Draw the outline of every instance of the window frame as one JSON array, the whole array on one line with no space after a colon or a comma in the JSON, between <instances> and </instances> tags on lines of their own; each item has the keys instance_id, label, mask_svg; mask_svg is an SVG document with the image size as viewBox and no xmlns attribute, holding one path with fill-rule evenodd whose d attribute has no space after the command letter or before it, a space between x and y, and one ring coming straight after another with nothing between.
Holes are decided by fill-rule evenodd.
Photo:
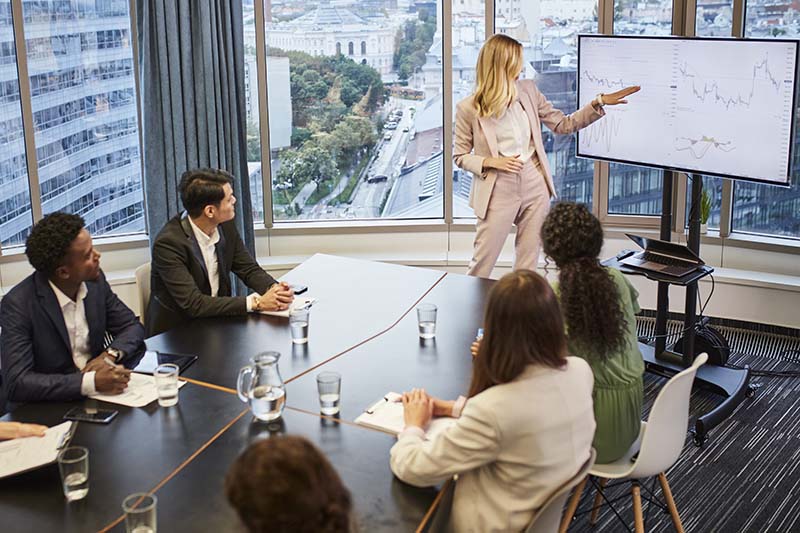
<instances>
[{"instance_id":1,"label":"window frame","mask_svg":"<svg viewBox=\"0 0 800 533\"><path fill-rule=\"evenodd\" d=\"M32 218L32 224L36 224L43 216L41 188L39 178L39 163L37 155L36 130L32 105L32 95L28 65L28 59L23 4L23 0L10 0L12 15L12 26L17 66L23 134ZM136 120L138 129L139 161L142 183L142 199L146 213L147 192L144 174L144 156L142 130L142 104L140 96L140 70L136 66L139 55L138 29L136 23L136 0L129 0L129 13L131 56L134 66L134 98L136 102ZM95 237L93 242L102 249L118 249L121 244L133 243L148 240L149 230L147 217L145 214L143 231ZM0 243L0 256L16 256L24 251L24 244L3 247Z\"/></svg>"}]
</instances>

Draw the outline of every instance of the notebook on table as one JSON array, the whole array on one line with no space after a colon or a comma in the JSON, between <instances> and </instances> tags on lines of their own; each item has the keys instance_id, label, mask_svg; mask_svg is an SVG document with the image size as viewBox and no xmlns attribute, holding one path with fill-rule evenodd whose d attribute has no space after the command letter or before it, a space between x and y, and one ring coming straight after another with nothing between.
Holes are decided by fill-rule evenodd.
<instances>
[{"instance_id":1,"label":"notebook on table","mask_svg":"<svg viewBox=\"0 0 800 533\"><path fill-rule=\"evenodd\" d=\"M0 442L0 479L32 470L55 462L61 449L68 445L77 424L73 422L65 422L47 429L44 437L28 437L9 440L4 442Z\"/></svg>"},{"instance_id":2,"label":"notebook on table","mask_svg":"<svg viewBox=\"0 0 800 533\"><path fill-rule=\"evenodd\" d=\"M402 402L402 395L394 392L390 392L363 412L354 422L364 426L395 434L399 434L405 428L404 417L404 410ZM437 435L455 423L455 419L450 417L436 417L430 422L426 430L426 439L430 440Z\"/></svg>"}]
</instances>

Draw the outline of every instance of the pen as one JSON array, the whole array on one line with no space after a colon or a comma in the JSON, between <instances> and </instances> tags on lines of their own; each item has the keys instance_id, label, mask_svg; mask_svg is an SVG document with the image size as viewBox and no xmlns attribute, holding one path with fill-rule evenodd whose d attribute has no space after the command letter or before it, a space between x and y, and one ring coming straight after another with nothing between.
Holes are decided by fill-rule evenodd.
<instances>
[{"instance_id":1,"label":"pen","mask_svg":"<svg viewBox=\"0 0 800 533\"><path fill-rule=\"evenodd\" d=\"M478 328L476 338L476 340L481 340L483 336L484 332L483 328Z\"/></svg>"}]
</instances>

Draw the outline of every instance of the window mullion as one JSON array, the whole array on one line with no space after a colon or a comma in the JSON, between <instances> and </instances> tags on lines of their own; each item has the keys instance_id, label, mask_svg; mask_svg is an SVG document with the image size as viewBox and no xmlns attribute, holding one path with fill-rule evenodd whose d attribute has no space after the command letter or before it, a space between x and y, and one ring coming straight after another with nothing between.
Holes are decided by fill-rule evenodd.
<instances>
[{"instance_id":1,"label":"window mullion","mask_svg":"<svg viewBox=\"0 0 800 533\"><path fill-rule=\"evenodd\" d=\"M262 177L264 224L268 229L274 226L273 214L271 166L271 150L269 128L268 93L266 65L267 59L267 53L265 29L265 16L263 0L256 0L254 4L256 47L257 81L259 90L258 95L258 103L261 157L261 169Z\"/></svg>"},{"instance_id":2,"label":"window mullion","mask_svg":"<svg viewBox=\"0 0 800 533\"><path fill-rule=\"evenodd\" d=\"M36 153L35 136L35 128L32 111L31 92L28 72L27 51L24 29L24 18L22 0L11 0L12 10L12 19L16 52L21 110L24 134L24 138L32 215L34 224L42 218L42 207L38 171L38 161Z\"/></svg>"}]
</instances>

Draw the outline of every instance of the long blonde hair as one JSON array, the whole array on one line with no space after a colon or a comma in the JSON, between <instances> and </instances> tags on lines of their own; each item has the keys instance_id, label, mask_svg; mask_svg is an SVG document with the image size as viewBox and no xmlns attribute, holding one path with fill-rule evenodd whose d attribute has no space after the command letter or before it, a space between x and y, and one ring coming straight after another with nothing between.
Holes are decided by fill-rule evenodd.
<instances>
[{"instance_id":1,"label":"long blonde hair","mask_svg":"<svg viewBox=\"0 0 800 533\"><path fill-rule=\"evenodd\" d=\"M514 39L502 34L495 34L485 42L479 53L476 68L476 89L473 96L475 105L481 117L500 115L517 96L516 85L516 78L523 68L523 54L522 45Z\"/></svg>"}]
</instances>

